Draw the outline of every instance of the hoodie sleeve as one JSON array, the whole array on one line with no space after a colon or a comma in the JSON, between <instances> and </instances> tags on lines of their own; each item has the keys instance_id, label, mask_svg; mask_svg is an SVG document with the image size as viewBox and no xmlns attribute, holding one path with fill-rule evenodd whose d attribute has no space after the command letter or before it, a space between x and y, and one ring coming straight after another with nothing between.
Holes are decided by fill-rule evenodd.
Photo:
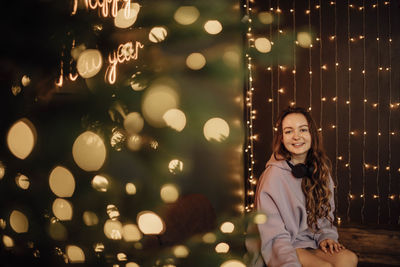
<instances>
[{"instance_id":1,"label":"hoodie sleeve","mask_svg":"<svg viewBox=\"0 0 400 267\"><path fill-rule=\"evenodd\" d=\"M279 180L280 177L272 177L271 169L265 171L261 180L257 202L258 211L265 213L267 216L267 221L263 224L258 225L261 241L261 252L265 262L266 262L269 267L274 267L278 266L285 267L301 267L296 251L291 243L291 238L290 234L286 229L280 213L280 205L285 205L288 200L283 197L283 184Z\"/></svg>"},{"instance_id":2,"label":"hoodie sleeve","mask_svg":"<svg viewBox=\"0 0 400 267\"><path fill-rule=\"evenodd\" d=\"M324 218L319 221L320 233L318 240L318 247L321 242L326 239L331 239L335 241L336 243L338 240L338 235L337 228L333 225L331 223L327 218ZM329 214L330 218L331 217L332 221L334 221L334 212L335 208L334 197L334 186L332 178L330 178L330 186L331 196L330 200L331 210Z\"/></svg>"}]
</instances>

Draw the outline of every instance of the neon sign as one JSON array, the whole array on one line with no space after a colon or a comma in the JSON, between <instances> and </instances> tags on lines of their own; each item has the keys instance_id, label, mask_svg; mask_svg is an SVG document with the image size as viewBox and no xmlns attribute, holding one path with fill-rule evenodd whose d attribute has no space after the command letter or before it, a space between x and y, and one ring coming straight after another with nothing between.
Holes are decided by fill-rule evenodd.
<instances>
[{"instance_id":1,"label":"neon sign","mask_svg":"<svg viewBox=\"0 0 400 267\"><path fill-rule=\"evenodd\" d=\"M125 11L125 17L130 17L131 8L130 7L131 3L130 0L84 0L84 3L86 7L86 9L90 9L94 10L97 9L101 10L101 13L103 17L107 17L111 14L112 17L116 17L117 15L118 10L119 2L122 2L122 7ZM78 5L78 1L80 0L74 0L72 15L75 15L77 11Z\"/></svg>"}]
</instances>

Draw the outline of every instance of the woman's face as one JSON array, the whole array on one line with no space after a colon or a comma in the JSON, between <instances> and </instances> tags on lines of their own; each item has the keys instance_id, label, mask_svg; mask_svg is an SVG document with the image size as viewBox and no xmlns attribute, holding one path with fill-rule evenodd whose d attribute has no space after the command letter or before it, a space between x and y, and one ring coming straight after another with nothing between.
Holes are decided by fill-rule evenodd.
<instances>
[{"instance_id":1,"label":"woman's face","mask_svg":"<svg viewBox=\"0 0 400 267\"><path fill-rule=\"evenodd\" d=\"M308 150L310 149L312 140L311 139L311 135L309 130L308 123L306 118L303 114L299 113L291 113L284 118L282 122L282 142L285 147L291 154L293 163L304 163L306 159Z\"/></svg>"}]
</instances>

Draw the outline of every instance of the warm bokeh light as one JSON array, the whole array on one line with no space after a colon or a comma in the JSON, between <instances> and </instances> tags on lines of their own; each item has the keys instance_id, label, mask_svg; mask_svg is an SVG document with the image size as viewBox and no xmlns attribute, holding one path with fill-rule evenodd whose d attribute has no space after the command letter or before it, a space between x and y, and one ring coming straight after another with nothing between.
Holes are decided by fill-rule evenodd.
<instances>
[{"instance_id":1,"label":"warm bokeh light","mask_svg":"<svg viewBox=\"0 0 400 267\"><path fill-rule=\"evenodd\" d=\"M134 242L138 241L142 238L142 234L139 229L135 224L127 224L123 226L122 231L122 235L125 241L128 242Z\"/></svg>"},{"instance_id":2,"label":"warm bokeh light","mask_svg":"<svg viewBox=\"0 0 400 267\"><path fill-rule=\"evenodd\" d=\"M164 27L155 27L153 28L152 28L149 34L149 40L154 43L158 43L164 41L166 38L168 34L167 29Z\"/></svg>"},{"instance_id":3,"label":"warm bokeh light","mask_svg":"<svg viewBox=\"0 0 400 267\"><path fill-rule=\"evenodd\" d=\"M27 119L23 118L14 123L11 127L7 135L7 144L10 151L13 155L20 159L25 159L32 151L36 142L36 130L33 124Z\"/></svg>"},{"instance_id":4,"label":"warm bokeh light","mask_svg":"<svg viewBox=\"0 0 400 267\"><path fill-rule=\"evenodd\" d=\"M69 170L64 167L60 166L56 166L51 172L49 178L49 186L53 193L59 197L71 197L73 194L75 190L75 180L72 174Z\"/></svg>"},{"instance_id":5,"label":"warm bokeh light","mask_svg":"<svg viewBox=\"0 0 400 267\"><path fill-rule=\"evenodd\" d=\"M179 100L178 96L174 89L167 85L157 84L147 89L147 91L143 97L142 110L143 115L147 122L154 127L161 127L165 126L165 122L163 118L164 113L169 110L177 107Z\"/></svg>"},{"instance_id":6,"label":"warm bokeh light","mask_svg":"<svg viewBox=\"0 0 400 267\"><path fill-rule=\"evenodd\" d=\"M20 86L14 85L16 86L12 86L11 89L12 92L14 96L17 96L22 90Z\"/></svg>"},{"instance_id":7,"label":"warm bokeh light","mask_svg":"<svg viewBox=\"0 0 400 267\"><path fill-rule=\"evenodd\" d=\"M203 131L205 138L209 141L213 140L214 141L221 142L225 140L229 135L230 131L228 123L224 120L220 118L212 118L207 121L204 126Z\"/></svg>"},{"instance_id":8,"label":"warm bokeh light","mask_svg":"<svg viewBox=\"0 0 400 267\"><path fill-rule=\"evenodd\" d=\"M221 32L223 27L222 27L221 23L217 20L209 20L204 24L204 28L206 32L210 34L215 35Z\"/></svg>"},{"instance_id":9,"label":"warm bokeh light","mask_svg":"<svg viewBox=\"0 0 400 267\"><path fill-rule=\"evenodd\" d=\"M17 233L23 233L27 232L29 227L29 223L27 217L21 212L17 210L13 210L11 214L9 220L11 228Z\"/></svg>"},{"instance_id":10,"label":"warm bokeh light","mask_svg":"<svg viewBox=\"0 0 400 267\"><path fill-rule=\"evenodd\" d=\"M141 74L140 70L139 72L137 72L131 76L131 80L130 82L131 88L135 91L141 91L147 87L147 84L145 82L141 81L142 82L137 81L137 77Z\"/></svg>"},{"instance_id":11,"label":"warm bokeh light","mask_svg":"<svg viewBox=\"0 0 400 267\"><path fill-rule=\"evenodd\" d=\"M200 53L191 53L186 59L186 64L190 69L194 70L198 70L202 69L205 65L206 64L206 60L204 56Z\"/></svg>"},{"instance_id":12,"label":"warm bokeh light","mask_svg":"<svg viewBox=\"0 0 400 267\"><path fill-rule=\"evenodd\" d=\"M26 176L22 174L18 174L15 179L17 186L21 188L22 189L27 190L29 188L30 184L29 178Z\"/></svg>"},{"instance_id":13,"label":"warm bokeh light","mask_svg":"<svg viewBox=\"0 0 400 267\"><path fill-rule=\"evenodd\" d=\"M97 253L103 252L105 248L104 244L102 243L98 243L94 244L94 251Z\"/></svg>"},{"instance_id":14,"label":"warm bokeh light","mask_svg":"<svg viewBox=\"0 0 400 267\"><path fill-rule=\"evenodd\" d=\"M259 214L255 215L255 216L253 220L255 224L264 224L267 220L267 216L264 214Z\"/></svg>"},{"instance_id":15,"label":"warm bokeh light","mask_svg":"<svg viewBox=\"0 0 400 267\"><path fill-rule=\"evenodd\" d=\"M142 233L150 235L156 235L160 234L165 231L165 225L162 219L155 213L151 211L143 211L138 214L137 219L137 224L142 232Z\"/></svg>"},{"instance_id":16,"label":"warm bokeh light","mask_svg":"<svg viewBox=\"0 0 400 267\"><path fill-rule=\"evenodd\" d=\"M229 261L225 261L223 264L222 263L220 267L246 267L246 265L245 264L238 260L227 260Z\"/></svg>"},{"instance_id":17,"label":"warm bokeh light","mask_svg":"<svg viewBox=\"0 0 400 267\"><path fill-rule=\"evenodd\" d=\"M112 130L112 135L110 139L110 144L113 149L117 151L121 151L123 147L124 143L126 139L124 132L117 127L114 127Z\"/></svg>"},{"instance_id":18,"label":"warm bokeh light","mask_svg":"<svg viewBox=\"0 0 400 267\"><path fill-rule=\"evenodd\" d=\"M142 143L142 137L138 135L132 135L128 137L127 142L127 146L130 150L135 151L136 151L140 150Z\"/></svg>"},{"instance_id":19,"label":"warm bokeh light","mask_svg":"<svg viewBox=\"0 0 400 267\"><path fill-rule=\"evenodd\" d=\"M164 185L163 185L160 191L160 195L162 200L167 203L171 203L175 202L178 198L179 196L179 192L176 186L172 184L166 184Z\"/></svg>"},{"instance_id":20,"label":"warm bokeh light","mask_svg":"<svg viewBox=\"0 0 400 267\"><path fill-rule=\"evenodd\" d=\"M127 183L125 189L127 194L130 195L135 195L137 191L136 187L134 183Z\"/></svg>"},{"instance_id":21,"label":"warm bokeh light","mask_svg":"<svg viewBox=\"0 0 400 267\"><path fill-rule=\"evenodd\" d=\"M211 232L209 233L204 234L202 238L203 242L210 244L215 243L217 239L215 234Z\"/></svg>"},{"instance_id":22,"label":"warm bokeh light","mask_svg":"<svg viewBox=\"0 0 400 267\"><path fill-rule=\"evenodd\" d=\"M274 19L273 15L269 12L265 12L265 11L263 12L259 12L258 14L258 18L261 23L266 24L270 24L272 23Z\"/></svg>"},{"instance_id":23,"label":"warm bokeh light","mask_svg":"<svg viewBox=\"0 0 400 267\"><path fill-rule=\"evenodd\" d=\"M221 232L226 233L232 233L234 231L235 227L233 223L231 222L224 222L220 227Z\"/></svg>"},{"instance_id":24,"label":"warm bokeh light","mask_svg":"<svg viewBox=\"0 0 400 267\"><path fill-rule=\"evenodd\" d=\"M67 240L67 230L65 226L60 222L56 221L56 222L50 224L49 227L49 234L52 239L60 241L64 241Z\"/></svg>"},{"instance_id":25,"label":"warm bokeh light","mask_svg":"<svg viewBox=\"0 0 400 267\"><path fill-rule=\"evenodd\" d=\"M30 76L24 75L21 80L21 84L25 87L29 86L31 81L32 80L28 77Z\"/></svg>"},{"instance_id":26,"label":"warm bokeh light","mask_svg":"<svg viewBox=\"0 0 400 267\"><path fill-rule=\"evenodd\" d=\"M83 214L83 220L85 224L85 225L89 226L93 226L98 224L99 220L97 214L91 211L85 211Z\"/></svg>"},{"instance_id":27,"label":"warm bokeh light","mask_svg":"<svg viewBox=\"0 0 400 267\"><path fill-rule=\"evenodd\" d=\"M53 202L52 209L53 213L58 219L62 221L66 221L71 220L73 215L73 211L72 204L68 201L64 199L60 198L58 198Z\"/></svg>"},{"instance_id":28,"label":"warm bokeh light","mask_svg":"<svg viewBox=\"0 0 400 267\"><path fill-rule=\"evenodd\" d=\"M122 225L120 221L118 221L109 219L105 222L104 227L104 232L107 238L114 240L121 240L122 238Z\"/></svg>"},{"instance_id":29,"label":"warm bokeh light","mask_svg":"<svg viewBox=\"0 0 400 267\"><path fill-rule=\"evenodd\" d=\"M268 39L263 37L264 38L257 38L255 41L255 46L258 51L262 53L267 53L271 51L271 43Z\"/></svg>"},{"instance_id":30,"label":"warm bokeh light","mask_svg":"<svg viewBox=\"0 0 400 267\"><path fill-rule=\"evenodd\" d=\"M6 235L4 235L2 239L4 246L4 247L9 248L15 247L14 246L14 242L12 238Z\"/></svg>"},{"instance_id":31,"label":"warm bokeh light","mask_svg":"<svg viewBox=\"0 0 400 267\"><path fill-rule=\"evenodd\" d=\"M3 178L5 174L5 168L4 164L0 161L0 180L3 179Z\"/></svg>"},{"instance_id":32,"label":"warm bokeh light","mask_svg":"<svg viewBox=\"0 0 400 267\"><path fill-rule=\"evenodd\" d=\"M140 267L137 263L133 262L129 262L124 266L127 267Z\"/></svg>"},{"instance_id":33,"label":"warm bokeh light","mask_svg":"<svg viewBox=\"0 0 400 267\"><path fill-rule=\"evenodd\" d=\"M72 151L73 157L77 165L82 169L86 171L96 171L100 169L104 163L106 158L106 149L103 140L96 134L90 131L87 131L78 136L73 145Z\"/></svg>"},{"instance_id":34,"label":"warm bokeh light","mask_svg":"<svg viewBox=\"0 0 400 267\"><path fill-rule=\"evenodd\" d=\"M188 25L192 24L198 19L200 15L199 11L196 7L192 6L181 6L175 11L174 16L175 21L182 25Z\"/></svg>"},{"instance_id":35,"label":"warm bokeh light","mask_svg":"<svg viewBox=\"0 0 400 267\"><path fill-rule=\"evenodd\" d=\"M77 65L76 67L78 72L81 77L86 78L90 78L96 75L100 70L103 64L103 58L99 50L93 49L87 49L80 53L77 61Z\"/></svg>"},{"instance_id":36,"label":"warm bokeh light","mask_svg":"<svg viewBox=\"0 0 400 267\"><path fill-rule=\"evenodd\" d=\"M85 255L83 251L80 247L72 245L70 245L66 247L66 254L68 257L69 263L81 263L85 262Z\"/></svg>"},{"instance_id":37,"label":"warm bokeh light","mask_svg":"<svg viewBox=\"0 0 400 267\"><path fill-rule=\"evenodd\" d=\"M115 220L117 220L119 218L120 214L118 209L115 205L111 204L110 204L108 205L107 206L107 213L110 219Z\"/></svg>"},{"instance_id":38,"label":"warm bokeh light","mask_svg":"<svg viewBox=\"0 0 400 267\"><path fill-rule=\"evenodd\" d=\"M120 261L127 261L127 255L124 253L118 253L117 256L117 260Z\"/></svg>"},{"instance_id":39,"label":"warm bokeh light","mask_svg":"<svg viewBox=\"0 0 400 267\"><path fill-rule=\"evenodd\" d=\"M186 117L184 113L181 110L177 109L171 109L164 113L163 118L167 126L179 132L183 130L185 128L186 124Z\"/></svg>"},{"instance_id":40,"label":"warm bokeh light","mask_svg":"<svg viewBox=\"0 0 400 267\"><path fill-rule=\"evenodd\" d=\"M215 251L218 253L227 253L229 251L230 247L227 243L221 242L222 243L218 243L215 248Z\"/></svg>"},{"instance_id":41,"label":"warm bokeh light","mask_svg":"<svg viewBox=\"0 0 400 267\"><path fill-rule=\"evenodd\" d=\"M189 254L189 250L186 246L180 245L178 245L174 247L173 250L174 255L178 258L186 258Z\"/></svg>"},{"instance_id":42,"label":"warm bokeh light","mask_svg":"<svg viewBox=\"0 0 400 267\"><path fill-rule=\"evenodd\" d=\"M240 51L238 47L234 46L233 47L229 47L225 49L225 51L223 55L223 60L224 62L227 66L236 67L236 68L240 66L239 64L241 64L241 60Z\"/></svg>"},{"instance_id":43,"label":"warm bokeh light","mask_svg":"<svg viewBox=\"0 0 400 267\"><path fill-rule=\"evenodd\" d=\"M140 9L140 5L136 3L131 4L130 9L122 8L118 11L116 16L114 19L114 23L116 27L121 28L127 28L131 26L135 23Z\"/></svg>"},{"instance_id":44,"label":"warm bokeh light","mask_svg":"<svg viewBox=\"0 0 400 267\"><path fill-rule=\"evenodd\" d=\"M140 113L136 112L131 112L125 117L124 122L124 127L126 131L130 134L136 134L140 132L143 128L144 124L144 121Z\"/></svg>"},{"instance_id":45,"label":"warm bokeh light","mask_svg":"<svg viewBox=\"0 0 400 267\"><path fill-rule=\"evenodd\" d=\"M310 34L306 32L299 32L297 35L297 40L299 45L304 48L309 48L312 43L312 39Z\"/></svg>"},{"instance_id":46,"label":"warm bokeh light","mask_svg":"<svg viewBox=\"0 0 400 267\"><path fill-rule=\"evenodd\" d=\"M170 173L175 174L182 172L183 168L183 162L177 159L174 159L170 161L168 167Z\"/></svg>"},{"instance_id":47,"label":"warm bokeh light","mask_svg":"<svg viewBox=\"0 0 400 267\"><path fill-rule=\"evenodd\" d=\"M109 182L107 178L101 175L97 175L92 179L91 183L92 187L96 190L100 192L107 192L109 184Z\"/></svg>"},{"instance_id":48,"label":"warm bokeh light","mask_svg":"<svg viewBox=\"0 0 400 267\"><path fill-rule=\"evenodd\" d=\"M6 228L7 224L5 220L1 218L0 221L0 228L4 230Z\"/></svg>"}]
</instances>

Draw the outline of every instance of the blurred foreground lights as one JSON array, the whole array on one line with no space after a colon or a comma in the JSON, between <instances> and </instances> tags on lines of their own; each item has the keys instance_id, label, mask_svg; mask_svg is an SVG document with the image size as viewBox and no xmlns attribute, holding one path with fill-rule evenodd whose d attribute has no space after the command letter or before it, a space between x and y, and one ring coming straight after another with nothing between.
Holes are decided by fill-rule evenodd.
<instances>
[{"instance_id":1,"label":"blurred foreground lights","mask_svg":"<svg viewBox=\"0 0 400 267\"><path fill-rule=\"evenodd\" d=\"M215 248L215 251L218 253L228 253L228 252L230 248L228 244L223 242L219 243L218 243Z\"/></svg>"},{"instance_id":2,"label":"blurred foreground lights","mask_svg":"<svg viewBox=\"0 0 400 267\"><path fill-rule=\"evenodd\" d=\"M274 18L272 14L269 12L259 12L258 14L258 18L261 23L266 24L270 24L272 23Z\"/></svg>"},{"instance_id":3,"label":"blurred foreground lights","mask_svg":"<svg viewBox=\"0 0 400 267\"><path fill-rule=\"evenodd\" d=\"M73 157L77 165L82 169L86 171L96 171L100 169L104 163L106 158L106 149L103 140L96 134L90 131L87 131L78 136L73 145L72 151Z\"/></svg>"},{"instance_id":4,"label":"blurred foreground lights","mask_svg":"<svg viewBox=\"0 0 400 267\"><path fill-rule=\"evenodd\" d=\"M217 239L215 234L211 232L209 233L207 233L203 235L202 239L204 243L206 243L210 244L215 243Z\"/></svg>"},{"instance_id":5,"label":"blurred foreground lights","mask_svg":"<svg viewBox=\"0 0 400 267\"><path fill-rule=\"evenodd\" d=\"M59 197L71 197L73 194L75 190L75 180L72 174L69 170L64 167L60 166L56 166L51 172L49 178L49 185L52 192Z\"/></svg>"},{"instance_id":6,"label":"blurred foreground lights","mask_svg":"<svg viewBox=\"0 0 400 267\"><path fill-rule=\"evenodd\" d=\"M165 225L162 219L155 213L151 211L143 211L138 214L137 219L137 223L142 233L149 235L157 235L163 233L165 230Z\"/></svg>"},{"instance_id":7,"label":"blurred foreground lights","mask_svg":"<svg viewBox=\"0 0 400 267\"><path fill-rule=\"evenodd\" d=\"M17 233L25 233L28 231L29 225L27 217L21 212L16 210L15 210L11 212L10 219L9 218L11 228Z\"/></svg>"},{"instance_id":8,"label":"blurred foreground lights","mask_svg":"<svg viewBox=\"0 0 400 267\"><path fill-rule=\"evenodd\" d=\"M108 219L105 223L104 228L104 232L107 238L114 240L121 240L122 238L122 226L121 222Z\"/></svg>"},{"instance_id":9,"label":"blurred foreground lights","mask_svg":"<svg viewBox=\"0 0 400 267\"><path fill-rule=\"evenodd\" d=\"M142 137L138 135L131 135L127 140L127 147L132 151L136 151L140 150L142 143Z\"/></svg>"},{"instance_id":10,"label":"blurred foreground lights","mask_svg":"<svg viewBox=\"0 0 400 267\"><path fill-rule=\"evenodd\" d=\"M5 174L5 168L4 164L0 161L0 180L3 179L3 178Z\"/></svg>"},{"instance_id":11,"label":"blurred foreground lights","mask_svg":"<svg viewBox=\"0 0 400 267\"><path fill-rule=\"evenodd\" d=\"M27 190L29 188L30 184L29 178L26 176L22 174L18 174L15 179L17 186L21 188L22 189Z\"/></svg>"},{"instance_id":12,"label":"blurred foreground lights","mask_svg":"<svg viewBox=\"0 0 400 267\"><path fill-rule=\"evenodd\" d=\"M297 35L297 40L300 46L304 48L309 48L312 43L312 39L310 34L306 32L299 32Z\"/></svg>"},{"instance_id":13,"label":"blurred foreground lights","mask_svg":"<svg viewBox=\"0 0 400 267\"><path fill-rule=\"evenodd\" d=\"M267 220L267 216L264 214L259 214L255 215L253 220L255 224L264 224Z\"/></svg>"},{"instance_id":14,"label":"blurred foreground lights","mask_svg":"<svg viewBox=\"0 0 400 267\"><path fill-rule=\"evenodd\" d=\"M7 144L10 151L13 155L20 159L25 159L32 151L36 142L36 130L33 124L27 119L23 118L14 123L11 127L7 135Z\"/></svg>"},{"instance_id":15,"label":"blurred foreground lights","mask_svg":"<svg viewBox=\"0 0 400 267\"><path fill-rule=\"evenodd\" d=\"M72 206L70 202L66 200L61 198L57 198L53 203L52 208L53 213L59 220L64 221L72 220L73 210Z\"/></svg>"},{"instance_id":16,"label":"blurred foreground lights","mask_svg":"<svg viewBox=\"0 0 400 267\"><path fill-rule=\"evenodd\" d=\"M174 247L173 250L174 255L178 258L186 258L189 254L189 250L186 246L180 245L178 245Z\"/></svg>"},{"instance_id":17,"label":"blurred foreground lights","mask_svg":"<svg viewBox=\"0 0 400 267\"><path fill-rule=\"evenodd\" d=\"M210 34L215 35L221 32L223 27L222 27L221 23L217 20L209 20L204 24L204 28L206 32Z\"/></svg>"},{"instance_id":18,"label":"blurred foreground lights","mask_svg":"<svg viewBox=\"0 0 400 267\"><path fill-rule=\"evenodd\" d=\"M142 237L142 235L138 227L134 224L127 224L123 226L122 231L123 239L127 242L134 242L139 241Z\"/></svg>"},{"instance_id":19,"label":"blurred foreground lights","mask_svg":"<svg viewBox=\"0 0 400 267\"><path fill-rule=\"evenodd\" d=\"M124 266L127 267L140 267L137 263L133 262L129 262Z\"/></svg>"},{"instance_id":20,"label":"blurred foreground lights","mask_svg":"<svg viewBox=\"0 0 400 267\"><path fill-rule=\"evenodd\" d=\"M4 230L5 229L7 224L5 220L4 219L0 219L0 228Z\"/></svg>"},{"instance_id":21,"label":"blurred foreground lights","mask_svg":"<svg viewBox=\"0 0 400 267\"><path fill-rule=\"evenodd\" d=\"M178 109L171 109L164 113L163 118L167 126L179 132L180 132L185 128L186 122L186 117L184 113L180 110Z\"/></svg>"},{"instance_id":22,"label":"blurred foreground lights","mask_svg":"<svg viewBox=\"0 0 400 267\"><path fill-rule=\"evenodd\" d=\"M225 262L219 267L246 267L246 265L240 261L238 260L229 260Z\"/></svg>"},{"instance_id":23,"label":"blurred foreground lights","mask_svg":"<svg viewBox=\"0 0 400 267\"><path fill-rule=\"evenodd\" d=\"M98 191L101 192L107 192L109 184L109 182L107 178L103 176L99 175L97 175L92 179L91 183L93 188Z\"/></svg>"},{"instance_id":24,"label":"blurred foreground lights","mask_svg":"<svg viewBox=\"0 0 400 267\"><path fill-rule=\"evenodd\" d=\"M169 110L177 107L179 100L178 94L172 88L167 85L160 84L156 84L148 89L143 98L142 109L142 113L144 117L149 124L154 127L165 127L165 122L162 116Z\"/></svg>"},{"instance_id":25,"label":"blurred foreground lights","mask_svg":"<svg viewBox=\"0 0 400 267\"><path fill-rule=\"evenodd\" d=\"M204 56L200 53L191 53L186 59L186 64L190 69L194 70L198 70L202 69L205 65L206 64L206 60Z\"/></svg>"},{"instance_id":26,"label":"blurred foreground lights","mask_svg":"<svg viewBox=\"0 0 400 267\"><path fill-rule=\"evenodd\" d=\"M96 253L100 253L104 251L105 247L103 243L97 243L93 245L94 249L94 250Z\"/></svg>"},{"instance_id":27,"label":"blurred foreground lights","mask_svg":"<svg viewBox=\"0 0 400 267\"><path fill-rule=\"evenodd\" d=\"M95 213L91 211L85 211L83 214L83 220L85 225L88 226L93 226L98 224L99 220L96 214L97 213Z\"/></svg>"},{"instance_id":28,"label":"blurred foreground lights","mask_svg":"<svg viewBox=\"0 0 400 267\"><path fill-rule=\"evenodd\" d=\"M83 251L80 247L72 245L70 245L66 247L66 254L68 257L69 264L70 263L81 263L85 262L85 255Z\"/></svg>"},{"instance_id":29,"label":"blurred foreground lights","mask_svg":"<svg viewBox=\"0 0 400 267\"><path fill-rule=\"evenodd\" d=\"M87 49L80 53L77 61L77 65L76 67L78 72L81 77L86 78L90 78L96 75L100 70L103 64L103 58L101 54L98 50L94 49Z\"/></svg>"},{"instance_id":30,"label":"blurred foreground lights","mask_svg":"<svg viewBox=\"0 0 400 267\"><path fill-rule=\"evenodd\" d=\"M29 85L31 81L31 79L26 75L24 75L21 80L21 82L24 87L29 86Z\"/></svg>"},{"instance_id":31,"label":"blurred foreground lights","mask_svg":"<svg viewBox=\"0 0 400 267\"><path fill-rule=\"evenodd\" d=\"M118 253L117 256L118 261L127 261L127 255L124 253Z\"/></svg>"},{"instance_id":32,"label":"blurred foreground lights","mask_svg":"<svg viewBox=\"0 0 400 267\"><path fill-rule=\"evenodd\" d=\"M119 218L120 214L118 209L115 205L111 204L110 204L108 205L107 206L107 213L110 219L115 220L117 220Z\"/></svg>"},{"instance_id":33,"label":"blurred foreground lights","mask_svg":"<svg viewBox=\"0 0 400 267\"><path fill-rule=\"evenodd\" d=\"M176 10L174 14L174 18L176 22L182 25L188 25L192 24L199 18L200 14L197 8L193 6L181 6Z\"/></svg>"},{"instance_id":34,"label":"blurred foreground lights","mask_svg":"<svg viewBox=\"0 0 400 267\"><path fill-rule=\"evenodd\" d=\"M124 127L126 131L130 134L136 134L140 132L143 128L144 124L144 121L140 113L136 112L131 112L125 117L124 122Z\"/></svg>"},{"instance_id":35,"label":"blurred foreground lights","mask_svg":"<svg viewBox=\"0 0 400 267\"><path fill-rule=\"evenodd\" d=\"M170 173L175 174L182 172L183 168L183 162L177 159L174 159L170 161L168 167Z\"/></svg>"},{"instance_id":36,"label":"blurred foreground lights","mask_svg":"<svg viewBox=\"0 0 400 267\"><path fill-rule=\"evenodd\" d=\"M149 34L149 40L154 43L158 43L164 41L168 34L166 28L162 27L156 27L152 28Z\"/></svg>"},{"instance_id":37,"label":"blurred foreground lights","mask_svg":"<svg viewBox=\"0 0 400 267\"><path fill-rule=\"evenodd\" d=\"M125 135L121 130L116 127L115 126L112 130L112 135L110 140L110 144L113 149L117 151L121 151L123 147L124 143L126 139Z\"/></svg>"},{"instance_id":38,"label":"blurred foreground lights","mask_svg":"<svg viewBox=\"0 0 400 267\"><path fill-rule=\"evenodd\" d=\"M220 227L221 232L226 233L231 233L233 232L235 227L233 223L231 222L224 222Z\"/></svg>"},{"instance_id":39,"label":"blurred foreground lights","mask_svg":"<svg viewBox=\"0 0 400 267\"><path fill-rule=\"evenodd\" d=\"M221 142L225 140L226 140L229 135L230 131L228 123L224 120L220 118L213 118L208 120L205 124L203 128L203 133L205 137L208 141L214 141Z\"/></svg>"},{"instance_id":40,"label":"blurred foreground lights","mask_svg":"<svg viewBox=\"0 0 400 267\"><path fill-rule=\"evenodd\" d=\"M236 47L233 47L226 49L223 55L223 59L224 63L228 66L235 67L239 67L241 56L239 55L238 48Z\"/></svg>"},{"instance_id":41,"label":"blurred foreground lights","mask_svg":"<svg viewBox=\"0 0 400 267\"><path fill-rule=\"evenodd\" d=\"M130 9L121 8L117 13L116 17L114 19L114 23L116 27L121 28L127 28L133 25L135 22L140 9L140 5L136 3L132 3Z\"/></svg>"},{"instance_id":42,"label":"blurred foreground lights","mask_svg":"<svg viewBox=\"0 0 400 267\"><path fill-rule=\"evenodd\" d=\"M20 86L14 85L16 86L12 86L11 89L12 92L14 96L17 96L22 90Z\"/></svg>"},{"instance_id":43,"label":"blurred foreground lights","mask_svg":"<svg viewBox=\"0 0 400 267\"><path fill-rule=\"evenodd\" d=\"M258 51L262 53L267 53L271 51L271 42L266 38L257 38L255 41L255 46Z\"/></svg>"},{"instance_id":44,"label":"blurred foreground lights","mask_svg":"<svg viewBox=\"0 0 400 267\"><path fill-rule=\"evenodd\" d=\"M160 195L162 200L166 203L171 203L175 202L178 198L179 196L179 192L176 186L172 184L166 184L164 185L163 185L160 191Z\"/></svg>"},{"instance_id":45,"label":"blurred foreground lights","mask_svg":"<svg viewBox=\"0 0 400 267\"><path fill-rule=\"evenodd\" d=\"M14 242L12 238L6 235L4 235L2 239L4 246L4 247L9 248L15 247L14 246Z\"/></svg>"},{"instance_id":46,"label":"blurred foreground lights","mask_svg":"<svg viewBox=\"0 0 400 267\"><path fill-rule=\"evenodd\" d=\"M126 193L129 195L135 195L137 191L136 187L134 183L127 183L125 187Z\"/></svg>"},{"instance_id":47,"label":"blurred foreground lights","mask_svg":"<svg viewBox=\"0 0 400 267\"><path fill-rule=\"evenodd\" d=\"M63 224L62 223L57 221L58 222L51 223L49 226L49 234L52 239L59 241L63 241L67 240L67 230Z\"/></svg>"},{"instance_id":48,"label":"blurred foreground lights","mask_svg":"<svg viewBox=\"0 0 400 267\"><path fill-rule=\"evenodd\" d=\"M141 91L147 87L147 84L142 82L137 81L138 78L141 74L141 72L137 72L131 76L131 80L130 82L131 88L135 91Z\"/></svg>"}]
</instances>

